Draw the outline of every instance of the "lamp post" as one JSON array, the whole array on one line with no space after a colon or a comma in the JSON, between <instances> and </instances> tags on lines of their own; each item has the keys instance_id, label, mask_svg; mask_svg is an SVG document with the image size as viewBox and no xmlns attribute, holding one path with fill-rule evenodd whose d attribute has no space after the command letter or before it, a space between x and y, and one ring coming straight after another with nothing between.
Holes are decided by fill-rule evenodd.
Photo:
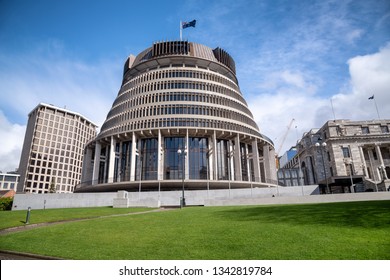
<instances>
[{"instance_id":1,"label":"lamp post","mask_svg":"<svg viewBox=\"0 0 390 280\"><path fill-rule=\"evenodd\" d=\"M184 187L185 169L185 157L187 153L186 149L183 149L183 150L179 148L177 152L179 156L182 156L182 196L180 202L180 208L186 207L185 206L185 202Z\"/></svg>"},{"instance_id":2,"label":"lamp post","mask_svg":"<svg viewBox=\"0 0 390 280\"><path fill-rule=\"evenodd\" d=\"M324 158L323 153L323 149L325 149L326 145L326 143L324 142L322 142L322 137L318 138L318 142L314 144L316 145L315 146L320 148L322 161L323 166L324 176L326 180L326 190L329 194L330 192L328 183L328 179L326 175L326 171Z\"/></svg>"}]
</instances>

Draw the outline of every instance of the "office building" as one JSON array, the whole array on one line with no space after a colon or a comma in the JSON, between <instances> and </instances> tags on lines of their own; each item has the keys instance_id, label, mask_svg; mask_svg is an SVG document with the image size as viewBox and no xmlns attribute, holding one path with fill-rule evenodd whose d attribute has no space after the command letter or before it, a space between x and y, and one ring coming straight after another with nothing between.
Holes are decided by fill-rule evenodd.
<instances>
[{"instance_id":1,"label":"office building","mask_svg":"<svg viewBox=\"0 0 390 280\"><path fill-rule=\"evenodd\" d=\"M261 133L239 88L234 60L227 52L220 48L213 49L200 44L184 41L156 42L136 56L130 56L125 63L122 84L98 136L87 144L84 158L82 184L77 187L77 192L109 191L126 190L131 191L176 190L181 189L184 183L186 189L203 189L265 187L277 185L274 145L271 140Z\"/></svg>"},{"instance_id":2,"label":"office building","mask_svg":"<svg viewBox=\"0 0 390 280\"><path fill-rule=\"evenodd\" d=\"M18 182L20 177L20 175L14 172L10 172L8 173L0 173L0 190L12 190L16 191Z\"/></svg>"},{"instance_id":3,"label":"office building","mask_svg":"<svg viewBox=\"0 0 390 280\"><path fill-rule=\"evenodd\" d=\"M74 191L74 186L80 183L82 169L82 165L84 146L86 142L96 136L96 125L80 114L61 108L52 105L41 103L30 112L19 166L20 180L17 188L17 192L41 193L56 192L66 193Z\"/></svg>"}]
</instances>

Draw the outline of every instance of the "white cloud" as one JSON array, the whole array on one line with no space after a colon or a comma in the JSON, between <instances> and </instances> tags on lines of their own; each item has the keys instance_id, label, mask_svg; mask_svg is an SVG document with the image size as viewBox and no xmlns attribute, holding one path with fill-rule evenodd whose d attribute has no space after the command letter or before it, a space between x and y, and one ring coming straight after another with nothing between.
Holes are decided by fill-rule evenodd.
<instances>
[{"instance_id":1,"label":"white cloud","mask_svg":"<svg viewBox=\"0 0 390 280\"><path fill-rule=\"evenodd\" d=\"M77 112L88 118L100 127L104 121L121 85L121 73L123 60L105 60L88 62L73 58L69 54L65 54L62 46L54 41L49 49L45 48L36 50L24 55L0 55L0 91L1 95L0 114L2 141L0 147L0 170L5 171L13 170L18 167L24 138L25 123L27 123L29 112L42 102L61 107L65 107L69 110Z\"/></svg>"},{"instance_id":2,"label":"white cloud","mask_svg":"<svg viewBox=\"0 0 390 280\"><path fill-rule=\"evenodd\" d=\"M274 141L276 151L281 149L281 153L293 146L298 138L308 129L316 126L316 121L324 113L324 109L328 105L326 100L312 95L296 89L291 89L283 88L275 94L268 94L255 96L251 97L248 101L250 108L254 115L255 120L258 121L261 132ZM287 128L292 119L296 121L288 132ZM287 132L287 136L284 143L281 142Z\"/></svg>"},{"instance_id":3,"label":"white cloud","mask_svg":"<svg viewBox=\"0 0 390 280\"><path fill-rule=\"evenodd\" d=\"M377 53L354 57L348 61L350 76L350 82L346 92L342 92L334 96L334 100L336 117L355 119L378 119L374 101L367 98L375 94L375 100L381 118L390 118L390 58L390 42L384 48L380 49Z\"/></svg>"},{"instance_id":4,"label":"white cloud","mask_svg":"<svg viewBox=\"0 0 390 280\"><path fill-rule=\"evenodd\" d=\"M346 34L346 38L349 43L354 43L355 41L356 40L361 38L364 33L364 30L360 29L356 29L352 30Z\"/></svg>"},{"instance_id":5,"label":"white cloud","mask_svg":"<svg viewBox=\"0 0 390 280\"><path fill-rule=\"evenodd\" d=\"M0 148L0 170L3 172L13 171L19 167L19 163L21 154L21 148L23 143L26 126L15 124L10 123L6 117L0 109L0 134L2 137Z\"/></svg>"},{"instance_id":6,"label":"white cloud","mask_svg":"<svg viewBox=\"0 0 390 280\"><path fill-rule=\"evenodd\" d=\"M13 111L13 115L17 115L20 123L24 120L27 121L27 115L38 103L43 102L60 107L65 107L70 110L78 112L91 120L100 126L105 119L106 114L110 108L120 86L121 80L121 67L122 61L117 60L111 61L93 61L90 63L76 59L69 58L70 54L65 54L61 51L57 52L38 52L22 56L0 56L0 62L4 65L0 69L0 87L2 94L2 104L0 108L5 112L9 111Z\"/></svg>"},{"instance_id":7,"label":"white cloud","mask_svg":"<svg viewBox=\"0 0 390 280\"><path fill-rule=\"evenodd\" d=\"M281 153L295 145L297 138L301 137L303 133L313 128L320 128L325 122L334 118L330 99L332 99L336 119L364 120L377 119L377 115L374 102L367 99L374 93L381 119L390 119L390 43L376 53L355 57L348 60L350 78L345 87L340 89L340 93L330 97L320 96L315 92L321 85L318 80L305 78L305 73L288 70L270 74L264 87L259 86L260 91L266 89L267 93L249 96L248 103L255 119L259 124L261 132L273 140L277 151L280 146L291 119L295 119L294 124L290 130L282 148Z\"/></svg>"},{"instance_id":8,"label":"white cloud","mask_svg":"<svg viewBox=\"0 0 390 280\"><path fill-rule=\"evenodd\" d=\"M305 84L304 78L298 73L293 73L289 71L283 71L281 74L282 79L287 83L299 88L304 88Z\"/></svg>"}]
</instances>

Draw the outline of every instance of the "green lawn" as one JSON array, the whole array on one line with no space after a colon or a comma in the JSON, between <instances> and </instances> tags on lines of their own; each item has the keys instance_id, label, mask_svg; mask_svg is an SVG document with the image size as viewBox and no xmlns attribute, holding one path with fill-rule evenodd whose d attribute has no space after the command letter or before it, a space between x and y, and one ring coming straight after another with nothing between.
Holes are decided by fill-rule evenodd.
<instances>
[{"instance_id":1,"label":"green lawn","mask_svg":"<svg viewBox=\"0 0 390 280\"><path fill-rule=\"evenodd\" d=\"M285 260L316 259L355 259L390 259L390 201L373 201L371 202L358 202L303 205L219 207L193 207L175 210L67 223L15 233L0 236L0 249L29 252L69 259L205 259L240 259L244 260L255 259Z\"/></svg>"},{"instance_id":2,"label":"green lawn","mask_svg":"<svg viewBox=\"0 0 390 280\"><path fill-rule=\"evenodd\" d=\"M75 219L91 218L96 217L137 212L152 210L151 208L123 208L101 207L96 208L78 208L58 209L36 210L31 210L30 215L30 224L70 220ZM19 210L15 211L0 211L0 229L3 229L13 227L24 226L26 221L27 210Z\"/></svg>"}]
</instances>

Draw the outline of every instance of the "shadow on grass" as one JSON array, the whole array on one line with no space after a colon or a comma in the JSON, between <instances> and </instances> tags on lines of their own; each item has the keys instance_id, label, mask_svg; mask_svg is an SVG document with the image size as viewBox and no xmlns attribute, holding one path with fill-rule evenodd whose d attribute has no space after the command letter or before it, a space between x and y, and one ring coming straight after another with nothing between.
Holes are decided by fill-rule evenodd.
<instances>
[{"instance_id":1,"label":"shadow on grass","mask_svg":"<svg viewBox=\"0 0 390 280\"><path fill-rule=\"evenodd\" d=\"M220 218L229 219L233 221L253 221L257 220L263 223L284 223L300 225L308 224L333 226L342 227L351 227L374 228L379 229L390 228L390 201L368 201L364 202L328 203L320 204L298 205L259 206L250 207L239 209L219 211Z\"/></svg>"}]
</instances>

